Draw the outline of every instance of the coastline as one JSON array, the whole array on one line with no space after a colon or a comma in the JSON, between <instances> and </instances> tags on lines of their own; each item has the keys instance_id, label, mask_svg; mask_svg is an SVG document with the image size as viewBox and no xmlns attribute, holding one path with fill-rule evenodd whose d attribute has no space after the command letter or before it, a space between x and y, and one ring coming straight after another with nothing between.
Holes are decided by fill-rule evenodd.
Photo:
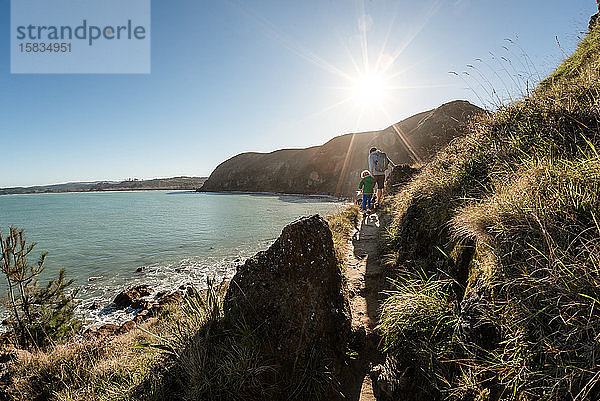
<instances>
[{"instance_id":1,"label":"coastline","mask_svg":"<svg viewBox=\"0 0 600 401\"><path fill-rule=\"evenodd\" d=\"M344 196L337 196L329 194L303 193L278 192L264 191L203 191L197 188L194 192L207 194L240 195L254 195L277 196L290 196L310 198L321 199L331 199L332 201L347 202L351 202L351 199Z\"/></svg>"},{"instance_id":2,"label":"coastline","mask_svg":"<svg viewBox=\"0 0 600 401\"><path fill-rule=\"evenodd\" d=\"M207 276L219 282L234 275L238 264L271 245L285 225L302 216L318 213L324 216L343 205L337 197L315 194L309 195L258 193L237 197L243 193L209 193L203 197L194 191L178 190L169 198L170 190L102 191L110 193L103 195L79 195L81 191L57 193L63 196L33 197L31 193L21 198L0 197L0 206L5 212L2 223L25 228L28 238L42 240L36 249L51 251L47 267L49 275L63 266L79 290L77 313L87 326L106 323L121 323L134 317L133 311L110 310L110 304L118 293L132 286L147 285L158 291L173 291L191 285L199 289L205 288ZM240 231L235 222L241 219L259 228ZM106 248L106 241L112 238L123 238L127 240ZM34 211L24 220L21 211L24 207ZM76 227L77 235L64 235L72 227ZM168 216L173 223L167 223L163 216ZM224 214L223 207L233 208ZM122 256L116 258L109 256L115 253ZM257 218L256 209L263 210ZM72 220L64 216L75 216Z\"/></svg>"}]
</instances>

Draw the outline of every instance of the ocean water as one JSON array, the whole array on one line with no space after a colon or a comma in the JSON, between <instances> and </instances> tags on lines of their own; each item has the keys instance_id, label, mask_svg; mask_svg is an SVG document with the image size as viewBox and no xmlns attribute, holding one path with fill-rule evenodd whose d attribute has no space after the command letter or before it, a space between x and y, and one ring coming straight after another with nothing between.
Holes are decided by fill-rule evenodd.
<instances>
[{"instance_id":1,"label":"ocean water","mask_svg":"<svg viewBox=\"0 0 600 401\"><path fill-rule=\"evenodd\" d=\"M147 284L157 291L164 289L172 290L185 285L205 286L207 276L219 281L235 274L235 266L259 251L267 248L279 235L284 226L301 217L317 213L326 216L343 205L339 201L325 197L306 197L290 195L197 193L186 191L137 191L133 192L110 192L16 195L0 196L0 228L6 234L9 224L24 229L27 240L37 242L29 262L35 262L42 250L48 252L42 284L64 267L68 277L75 280L74 287L78 288L79 313L88 324L103 322L121 322L131 317L132 310L117 311L107 306L120 291L131 285ZM88 310L89 305L96 300L104 307L99 311ZM0 276L0 297L4 297L6 286L5 278ZM141 267L145 268L142 273L135 271Z\"/></svg>"}]
</instances>

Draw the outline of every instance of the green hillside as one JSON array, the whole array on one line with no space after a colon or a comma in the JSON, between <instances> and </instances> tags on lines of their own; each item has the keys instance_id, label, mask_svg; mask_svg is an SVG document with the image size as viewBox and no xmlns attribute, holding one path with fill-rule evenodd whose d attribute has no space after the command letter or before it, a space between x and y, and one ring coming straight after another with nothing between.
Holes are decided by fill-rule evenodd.
<instances>
[{"instance_id":1,"label":"green hillside","mask_svg":"<svg viewBox=\"0 0 600 401\"><path fill-rule=\"evenodd\" d=\"M598 399L600 374L600 197L599 127L600 123L600 29L595 29L583 39L575 53L535 90L530 97L474 122L467 136L452 143L386 203L388 227L383 239L387 265L397 272L398 280L383 307L380 328L388 358L380 377L381 385L391 390L390 399L537 400Z\"/></svg>"}]
</instances>

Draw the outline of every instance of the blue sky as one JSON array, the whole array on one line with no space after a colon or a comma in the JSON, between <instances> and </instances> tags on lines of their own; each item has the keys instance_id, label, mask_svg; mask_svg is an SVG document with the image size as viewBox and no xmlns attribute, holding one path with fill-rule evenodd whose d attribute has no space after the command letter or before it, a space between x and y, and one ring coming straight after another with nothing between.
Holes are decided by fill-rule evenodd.
<instances>
[{"instance_id":1,"label":"blue sky","mask_svg":"<svg viewBox=\"0 0 600 401\"><path fill-rule=\"evenodd\" d=\"M0 52L2 59L0 66L0 148L1 160L0 187L107 179L148 178L187 175L207 175L222 161L242 151L270 151L280 148L318 145L342 133L380 129L412 115L455 99L466 99L480 106L482 102L495 103L488 87L517 95L527 84L549 74L576 45L596 7L593 0L529 0L525 1L459 0L424 1L392 0L216 1L188 0L152 1L152 73L147 75L10 75L10 1L0 0ZM370 101L364 103L365 84ZM466 81L448 73L457 71ZM382 81L372 85L371 75Z\"/></svg>"}]
</instances>

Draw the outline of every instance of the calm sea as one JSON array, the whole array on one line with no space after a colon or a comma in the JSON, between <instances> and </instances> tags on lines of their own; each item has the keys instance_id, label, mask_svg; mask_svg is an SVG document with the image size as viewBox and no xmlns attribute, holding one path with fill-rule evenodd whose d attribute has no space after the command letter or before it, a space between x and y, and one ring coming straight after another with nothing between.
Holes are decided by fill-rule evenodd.
<instances>
[{"instance_id":1,"label":"calm sea","mask_svg":"<svg viewBox=\"0 0 600 401\"><path fill-rule=\"evenodd\" d=\"M323 197L303 197L290 195L197 193L184 191L140 191L125 192L45 194L0 196L0 227L5 234L10 224L24 229L27 239L37 243L30 261L35 263L40 251L48 251L45 280L64 267L79 289L80 313L88 323L102 321L118 322L128 318L126 312L105 308L99 312L87 310L92 301L99 301L103 307L109 304L118 292L131 285L147 284L156 290L167 289L171 290L183 285L205 285L207 276L220 280L235 274L235 265L270 245L278 236L284 226L302 216L318 213L325 216L342 206L338 201ZM4 297L6 286L4 277L0 277L0 297ZM135 271L141 267L145 268L142 273Z\"/></svg>"}]
</instances>

